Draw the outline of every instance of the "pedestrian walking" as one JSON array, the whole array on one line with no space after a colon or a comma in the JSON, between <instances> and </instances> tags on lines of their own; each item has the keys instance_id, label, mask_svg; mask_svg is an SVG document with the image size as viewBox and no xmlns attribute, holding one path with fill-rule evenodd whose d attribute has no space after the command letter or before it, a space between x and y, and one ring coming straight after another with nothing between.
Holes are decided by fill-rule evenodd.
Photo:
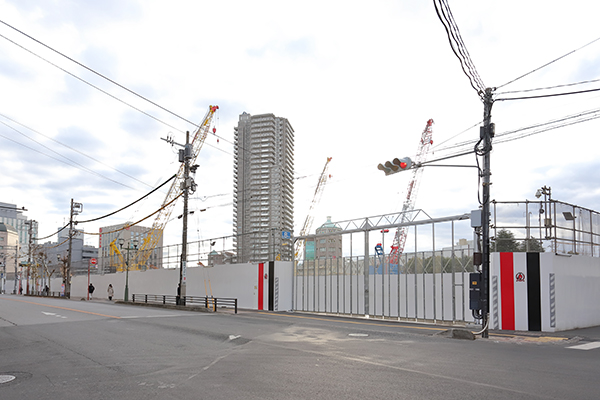
<instances>
[{"instance_id":1,"label":"pedestrian walking","mask_svg":"<svg viewBox=\"0 0 600 400\"><path fill-rule=\"evenodd\" d=\"M114 294L114 290L112 284L109 284L108 287L107 291L108 293L108 299L111 300L112 300L112 298Z\"/></svg>"},{"instance_id":2,"label":"pedestrian walking","mask_svg":"<svg viewBox=\"0 0 600 400\"><path fill-rule=\"evenodd\" d=\"M93 293L95 289L95 288L92 283L90 283L88 288L89 292L89 299L92 300Z\"/></svg>"}]
</instances>

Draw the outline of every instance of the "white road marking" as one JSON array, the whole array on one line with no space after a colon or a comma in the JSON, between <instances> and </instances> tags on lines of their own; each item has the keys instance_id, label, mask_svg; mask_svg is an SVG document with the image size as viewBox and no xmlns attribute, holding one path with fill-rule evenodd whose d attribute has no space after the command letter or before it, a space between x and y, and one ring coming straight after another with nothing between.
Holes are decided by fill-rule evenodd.
<instances>
[{"instance_id":1,"label":"white road marking","mask_svg":"<svg viewBox=\"0 0 600 400\"><path fill-rule=\"evenodd\" d=\"M242 336L238 335L229 335L229 340L234 340Z\"/></svg>"},{"instance_id":2,"label":"white road marking","mask_svg":"<svg viewBox=\"0 0 600 400\"><path fill-rule=\"evenodd\" d=\"M348 336L355 337L367 337L370 335L366 334L355 333L352 333L348 334Z\"/></svg>"},{"instance_id":3,"label":"white road marking","mask_svg":"<svg viewBox=\"0 0 600 400\"><path fill-rule=\"evenodd\" d=\"M123 316L119 318L123 319L127 319L146 318L158 318L175 317L182 316L186 314L171 314L169 315L158 315L138 316Z\"/></svg>"},{"instance_id":4,"label":"white road marking","mask_svg":"<svg viewBox=\"0 0 600 400\"><path fill-rule=\"evenodd\" d=\"M15 379L17 377L10 375L0 375L0 384L5 383L7 383Z\"/></svg>"},{"instance_id":5,"label":"white road marking","mask_svg":"<svg viewBox=\"0 0 600 400\"><path fill-rule=\"evenodd\" d=\"M597 348L600 348L600 342L592 342L590 343L586 343L578 345L568 347L566 347L570 349L585 350L589 350Z\"/></svg>"},{"instance_id":6,"label":"white road marking","mask_svg":"<svg viewBox=\"0 0 600 400\"><path fill-rule=\"evenodd\" d=\"M204 367L203 368L204 371L208 370L211 367L221 360L228 356L227 354L222 356L221 356L216 359L208 365Z\"/></svg>"},{"instance_id":7,"label":"white road marking","mask_svg":"<svg viewBox=\"0 0 600 400\"><path fill-rule=\"evenodd\" d=\"M65 319L68 317L64 316L63 316L59 314L48 312L46 312L42 311L42 313L48 316L53 316L57 318L61 318Z\"/></svg>"}]
</instances>

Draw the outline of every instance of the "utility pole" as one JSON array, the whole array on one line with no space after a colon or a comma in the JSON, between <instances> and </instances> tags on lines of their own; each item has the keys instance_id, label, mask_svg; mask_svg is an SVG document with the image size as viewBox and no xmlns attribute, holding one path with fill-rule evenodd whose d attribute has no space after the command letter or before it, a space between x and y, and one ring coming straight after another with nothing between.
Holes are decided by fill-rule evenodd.
<instances>
[{"instance_id":1,"label":"utility pole","mask_svg":"<svg viewBox=\"0 0 600 400\"><path fill-rule=\"evenodd\" d=\"M189 189L195 185L190 177L190 160L193 156L192 151L192 147L189 141L189 131L186 131L186 143L183 150L180 150L180 162L181 160L181 152L183 153L184 171L184 179L182 183L183 197L184 201L183 210L182 248L180 272L179 291L179 305L185 305L186 291L186 279L187 257L187 225L188 207Z\"/></svg>"},{"instance_id":2,"label":"utility pole","mask_svg":"<svg viewBox=\"0 0 600 400\"><path fill-rule=\"evenodd\" d=\"M1 289L0 293L4 294L6 289L5 290L6 278L6 257L5 253L0 253L0 257L2 258L2 274L1 285Z\"/></svg>"},{"instance_id":3,"label":"utility pole","mask_svg":"<svg viewBox=\"0 0 600 400\"><path fill-rule=\"evenodd\" d=\"M31 258L32 246L32 239L33 235L32 233L33 223L36 221L30 220L24 222L26 223L24 224L28 225L28 253L27 274L27 278L26 283L27 281L26 294L29 295L30 293L30 279L29 281L30 275L31 262L32 256Z\"/></svg>"},{"instance_id":4,"label":"utility pole","mask_svg":"<svg viewBox=\"0 0 600 400\"><path fill-rule=\"evenodd\" d=\"M494 135L494 126L491 122L491 111L493 103L491 88L487 88L484 95L484 116L482 133L483 151L483 166L482 175L483 179L482 196L482 279L481 291L482 323L483 328L482 337L489 338L489 329L488 325L489 317L489 283L490 261L490 180L491 173L490 164L490 155L492 148L492 139Z\"/></svg>"},{"instance_id":5,"label":"utility pole","mask_svg":"<svg viewBox=\"0 0 600 400\"><path fill-rule=\"evenodd\" d=\"M68 252L67 256L66 277L64 277L65 281L65 297L70 298L71 288L71 280L70 280L72 260L72 240L74 235L73 222L73 217L78 214L82 212L83 207L83 203L78 203L71 199L70 211L69 234Z\"/></svg>"},{"instance_id":6,"label":"utility pole","mask_svg":"<svg viewBox=\"0 0 600 400\"><path fill-rule=\"evenodd\" d=\"M67 265L65 271L65 297L70 298L71 287L70 276L71 271L72 253L73 224L73 217L74 201L75 200L71 199L70 208L70 218L68 236L69 234L68 242Z\"/></svg>"},{"instance_id":7,"label":"utility pole","mask_svg":"<svg viewBox=\"0 0 600 400\"><path fill-rule=\"evenodd\" d=\"M18 290L20 283L20 277L18 274L18 256L19 248L18 244L16 245L15 246L15 255L14 260L15 262L14 267L14 271L15 277L13 294L15 294L19 293Z\"/></svg>"},{"instance_id":8,"label":"utility pole","mask_svg":"<svg viewBox=\"0 0 600 400\"><path fill-rule=\"evenodd\" d=\"M190 161L194 156L194 150L190 140L190 133L186 130L186 141L185 145L177 143L171 138L163 139L172 145L177 145L183 147L183 149L179 149L178 154L179 158L179 162L184 164L183 181L179 184L183 194L184 203L183 214L177 218L183 218L182 241L182 250L180 264L180 272L179 283L177 291L177 304L181 305L185 305L186 287L187 250L187 231L188 203L190 188L194 192L196 188L196 184L190 176L190 172L195 172L199 165L190 166ZM211 108L212 113L219 107L213 106L217 108Z\"/></svg>"}]
</instances>

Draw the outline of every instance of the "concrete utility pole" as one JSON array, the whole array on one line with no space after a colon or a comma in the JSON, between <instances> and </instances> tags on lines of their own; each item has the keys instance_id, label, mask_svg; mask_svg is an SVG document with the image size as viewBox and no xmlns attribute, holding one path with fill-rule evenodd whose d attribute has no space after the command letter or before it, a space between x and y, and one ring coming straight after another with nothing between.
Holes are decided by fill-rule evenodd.
<instances>
[{"instance_id":1,"label":"concrete utility pole","mask_svg":"<svg viewBox=\"0 0 600 400\"><path fill-rule=\"evenodd\" d=\"M15 255L14 260L15 262L14 267L14 271L15 277L13 294L17 294L18 293L18 289L20 282L20 278L18 274L18 256L19 248L18 244L16 245L15 246Z\"/></svg>"},{"instance_id":2,"label":"concrete utility pole","mask_svg":"<svg viewBox=\"0 0 600 400\"><path fill-rule=\"evenodd\" d=\"M184 179L182 183L183 197L184 201L183 210L182 248L180 272L179 291L179 305L185 305L186 289L187 248L187 226L188 206L189 190L194 184L190 176L190 160L192 157L192 147L189 141L189 131L186 131L186 143L183 151L184 173Z\"/></svg>"},{"instance_id":3,"label":"concrete utility pole","mask_svg":"<svg viewBox=\"0 0 600 400\"><path fill-rule=\"evenodd\" d=\"M68 241L68 245L67 264L65 271L65 297L70 298L70 283L71 285L70 279L72 256L72 249L73 227L73 218L74 202L71 198L70 211L70 218L68 235L69 235Z\"/></svg>"},{"instance_id":4,"label":"concrete utility pole","mask_svg":"<svg viewBox=\"0 0 600 400\"><path fill-rule=\"evenodd\" d=\"M483 330L482 337L486 338L489 337L488 327L489 315L489 283L490 261L490 180L491 173L490 164L490 155L492 148L492 139L494 135L494 126L491 122L491 111L493 103L491 88L487 88L484 97L484 123L482 133L483 151L483 166L482 175L483 179L482 196L482 276L481 294L482 322Z\"/></svg>"},{"instance_id":5,"label":"concrete utility pole","mask_svg":"<svg viewBox=\"0 0 600 400\"><path fill-rule=\"evenodd\" d=\"M83 208L83 204L75 202L71 198L70 212L69 233L69 237L66 272L64 277L65 281L65 297L71 298L70 297L71 282L70 278L71 274L72 256L72 240L75 233L73 227L73 217L81 213Z\"/></svg>"},{"instance_id":6,"label":"concrete utility pole","mask_svg":"<svg viewBox=\"0 0 600 400\"><path fill-rule=\"evenodd\" d=\"M28 254L27 277L27 284L26 293L30 295L30 284L29 280L31 268L32 256L32 250L33 230L34 220L29 220L24 223L28 225Z\"/></svg>"}]
</instances>

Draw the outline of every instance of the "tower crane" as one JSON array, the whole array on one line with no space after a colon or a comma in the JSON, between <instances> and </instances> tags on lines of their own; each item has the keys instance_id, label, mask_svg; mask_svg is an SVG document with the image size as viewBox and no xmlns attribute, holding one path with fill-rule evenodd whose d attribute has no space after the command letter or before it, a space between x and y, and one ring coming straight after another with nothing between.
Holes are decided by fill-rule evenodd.
<instances>
[{"instance_id":1,"label":"tower crane","mask_svg":"<svg viewBox=\"0 0 600 400\"><path fill-rule=\"evenodd\" d=\"M408 186L406 198L402 208L401 223L409 222L409 211L413 211L418 191L419 184L422 173L422 168L415 168ZM429 119L422 133L416 156L414 161L417 165L426 161L432 142L432 131L433 119ZM407 226L402 226L397 229L391 249L389 263L397 265L399 257L403 253L407 235Z\"/></svg>"},{"instance_id":2,"label":"tower crane","mask_svg":"<svg viewBox=\"0 0 600 400\"><path fill-rule=\"evenodd\" d=\"M304 224L300 232L300 236L304 236L308 234L312 226L314 219L313 211L315 207L319 202L322 196L323 190L327 180L332 176L327 173L329 164L333 157L328 157L322 172L319 178L317 186L315 190L313 198ZM295 251L294 253L296 258L299 255L303 248L304 244L304 240L303 239L296 241Z\"/></svg>"},{"instance_id":3,"label":"tower crane","mask_svg":"<svg viewBox=\"0 0 600 400\"><path fill-rule=\"evenodd\" d=\"M153 251L157 246L163 234L164 229L176 204L176 200L182 195L186 182L183 182L184 178L184 163L182 162L176 177L172 183L164 201L150 230L142 242L138 251L130 262L136 270L141 266L146 265ZM190 161L190 165L194 165L196 160L208 134L214 115L220 107L211 105L208 110L202 122L194 134L190 145L191 149L186 148L179 153L191 151L192 155ZM163 139L172 144L175 144L171 138ZM212 132L216 133L216 128L213 127ZM193 184L191 188L195 188L195 184Z\"/></svg>"}]
</instances>

